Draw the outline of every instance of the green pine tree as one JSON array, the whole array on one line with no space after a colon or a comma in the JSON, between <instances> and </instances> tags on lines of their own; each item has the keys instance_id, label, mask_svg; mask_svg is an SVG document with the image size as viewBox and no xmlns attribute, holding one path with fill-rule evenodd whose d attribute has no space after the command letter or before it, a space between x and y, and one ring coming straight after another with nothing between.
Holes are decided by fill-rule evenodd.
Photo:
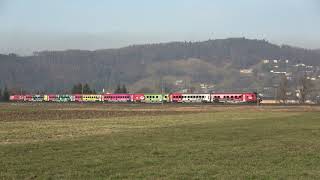
<instances>
[{"instance_id":1,"label":"green pine tree","mask_svg":"<svg viewBox=\"0 0 320 180\"><path fill-rule=\"evenodd\" d=\"M123 85L121 89L121 93L128 93L127 89L125 85Z\"/></svg>"},{"instance_id":2,"label":"green pine tree","mask_svg":"<svg viewBox=\"0 0 320 180\"><path fill-rule=\"evenodd\" d=\"M89 85L86 83L83 87L83 93L86 94L92 94L92 92Z\"/></svg>"},{"instance_id":3,"label":"green pine tree","mask_svg":"<svg viewBox=\"0 0 320 180\"><path fill-rule=\"evenodd\" d=\"M117 94L121 93L122 90L120 84L118 84L116 90L115 89L114 93Z\"/></svg>"},{"instance_id":4,"label":"green pine tree","mask_svg":"<svg viewBox=\"0 0 320 180\"><path fill-rule=\"evenodd\" d=\"M4 100L3 99L2 93L2 89L0 89L0 101Z\"/></svg>"},{"instance_id":5,"label":"green pine tree","mask_svg":"<svg viewBox=\"0 0 320 180\"><path fill-rule=\"evenodd\" d=\"M77 83L79 84L75 84L72 88L71 92L73 93L71 94L82 94L83 88L82 90L83 87L81 83Z\"/></svg>"},{"instance_id":6,"label":"green pine tree","mask_svg":"<svg viewBox=\"0 0 320 180\"><path fill-rule=\"evenodd\" d=\"M3 101L8 102L10 99L10 93L8 89L6 88L8 87L5 87L2 97Z\"/></svg>"}]
</instances>

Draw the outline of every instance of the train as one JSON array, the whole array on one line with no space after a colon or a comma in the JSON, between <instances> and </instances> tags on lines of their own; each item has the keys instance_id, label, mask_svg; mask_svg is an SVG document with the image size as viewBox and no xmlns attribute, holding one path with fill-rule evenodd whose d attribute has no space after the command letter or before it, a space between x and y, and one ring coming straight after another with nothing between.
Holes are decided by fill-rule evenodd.
<instances>
[{"instance_id":1,"label":"train","mask_svg":"<svg viewBox=\"0 0 320 180\"><path fill-rule=\"evenodd\" d=\"M38 94L34 95L30 94L26 95L10 95L10 101L15 102L73 102L83 103L88 102L92 102L96 103L100 102L105 103L223 103L238 104L259 103L263 100L259 97L257 93L253 92L247 92L243 93L237 92L239 93L178 93L160 94L155 93L123 94L60 94L52 94L40 95Z\"/></svg>"}]
</instances>

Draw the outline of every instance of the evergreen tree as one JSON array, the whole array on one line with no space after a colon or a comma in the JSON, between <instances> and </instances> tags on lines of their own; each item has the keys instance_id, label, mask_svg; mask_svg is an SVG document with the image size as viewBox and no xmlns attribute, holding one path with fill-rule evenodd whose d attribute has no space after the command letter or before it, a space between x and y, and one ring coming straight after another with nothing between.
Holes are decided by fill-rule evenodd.
<instances>
[{"instance_id":1,"label":"evergreen tree","mask_svg":"<svg viewBox=\"0 0 320 180\"><path fill-rule=\"evenodd\" d=\"M80 83L76 84L75 84L72 89L72 94L82 94L82 89L83 91L82 86L82 84Z\"/></svg>"},{"instance_id":2,"label":"evergreen tree","mask_svg":"<svg viewBox=\"0 0 320 180\"><path fill-rule=\"evenodd\" d=\"M83 93L86 94L92 94L92 92L89 85L86 83L83 87Z\"/></svg>"},{"instance_id":3,"label":"evergreen tree","mask_svg":"<svg viewBox=\"0 0 320 180\"><path fill-rule=\"evenodd\" d=\"M121 93L128 93L127 89L125 85L123 85L121 89Z\"/></svg>"},{"instance_id":4,"label":"evergreen tree","mask_svg":"<svg viewBox=\"0 0 320 180\"><path fill-rule=\"evenodd\" d=\"M2 101L3 100L2 95L2 89L0 89L0 101Z\"/></svg>"},{"instance_id":5,"label":"evergreen tree","mask_svg":"<svg viewBox=\"0 0 320 180\"><path fill-rule=\"evenodd\" d=\"M5 87L2 98L4 100L2 101L8 102L10 99L10 93L8 89L6 88L8 87Z\"/></svg>"},{"instance_id":6,"label":"evergreen tree","mask_svg":"<svg viewBox=\"0 0 320 180\"><path fill-rule=\"evenodd\" d=\"M117 94L121 93L122 90L120 84L118 84L116 90L115 89L114 93Z\"/></svg>"}]
</instances>

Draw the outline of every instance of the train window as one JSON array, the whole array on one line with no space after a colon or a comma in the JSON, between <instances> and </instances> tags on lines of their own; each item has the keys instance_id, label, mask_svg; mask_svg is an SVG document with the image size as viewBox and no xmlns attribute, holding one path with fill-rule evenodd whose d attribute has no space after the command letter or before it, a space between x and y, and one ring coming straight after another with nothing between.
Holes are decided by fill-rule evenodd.
<instances>
[{"instance_id":1,"label":"train window","mask_svg":"<svg viewBox=\"0 0 320 180\"><path fill-rule=\"evenodd\" d=\"M233 96L230 97L233 98Z\"/></svg>"}]
</instances>

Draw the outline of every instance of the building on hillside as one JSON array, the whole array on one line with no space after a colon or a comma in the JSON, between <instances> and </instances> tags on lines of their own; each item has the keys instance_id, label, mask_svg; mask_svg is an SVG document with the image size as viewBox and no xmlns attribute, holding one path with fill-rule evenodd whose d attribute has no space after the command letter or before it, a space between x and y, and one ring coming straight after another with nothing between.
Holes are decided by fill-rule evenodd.
<instances>
[{"instance_id":1,"label":"building on hillside","mask_svg":"<svg viewBox=\"0 0 320 180\"><path fill-rule=\"evenodd\" d=\"M253 73L253 69L240 69L240 73L243 74L252 74Z\"/></svg>"},{"instance_id":2,"label":"building on hillside","mask_svg":"<svg viewBox=\"0 0 320 180\"><path fill-rule=\"evenodd\" d=\"M269 64L270 62L270 60L266 59L264 60L263 61L264 64Z\"/></svg>"}]
</instances>

